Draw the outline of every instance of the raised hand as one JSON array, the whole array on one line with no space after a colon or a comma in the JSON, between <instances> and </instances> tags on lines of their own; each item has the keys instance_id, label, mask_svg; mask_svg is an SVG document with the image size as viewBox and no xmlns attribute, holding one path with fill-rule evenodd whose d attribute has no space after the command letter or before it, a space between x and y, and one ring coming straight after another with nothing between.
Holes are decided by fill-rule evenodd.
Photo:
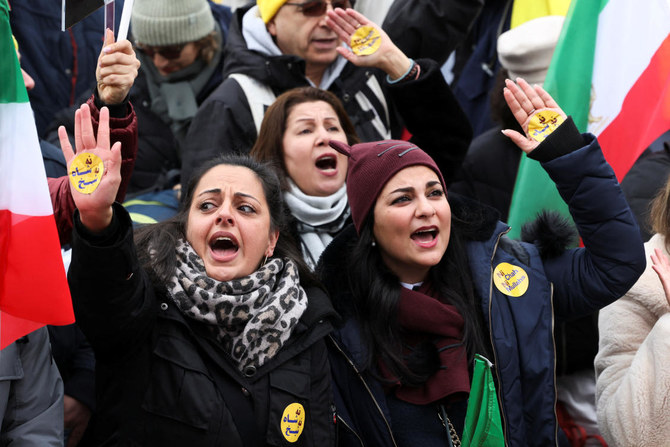
<instances>
[{"instance_id":1,"label":"raised hand","mask_svg":"<svg viewBox=\"0 0 670 447\"><path fill-rule=\"evenodd\" d=\"M92 232L100 232L110 224L113 215L112 208L121 180L120 170L122 161L121 154L121 143L117 142L110 148L109 111L105 106L100 111L97 139L94 133L90 110L87 104L83 104L75 113L75 144L76 154L88 153L95 154L103 161L104 172L96 189L90 194L81 193L75 186L70 188L74 202L79 210L82 224ZM71 145L64 127L60 125L58 132L61 146L68 168L68 174L72 177L72 163L75 158L75 153Z\"/></svg>"},{"instance_id":2,"label":"raised hand","mask_svg":"<svg viewBox=\"0 0 670 447\"><path fill-rule=\"evenodd\" d=\"M529 131L529 125L532 117L538 112L547 110L556 113L564 120L568 117L567 116L549 94L539 85L530 86L523 78L517 78L516 83L508 79L505 81L506 85L503 91L504 97L514 116L525 132L525 136L516 131L509 129L501 131L525 152L529 153L541 143L531 137Z\"/></svg>"},{"instance_id":3,"label":"raised hand","mask_svg":"<svg viewBox=\"0 0 670 447\"><path fill-rule=\"evenodd\" d=\"M105 104L112 105L119 104L125 99L137 76L140 63L136 56L131 44L128 40L124 40L114 43L114 34L111 30L107 29L104 44L99 56L96 71L96 75L98 94L100 98Z\"/></svg>"},{"instance_id":4,"label":"raised hand","mask_svg":"<svg viewBox=\"0 0 670 447\"><path fill-rule=\"evenodd\" d=\"M653 263L652 268L657 274L663 286L664 292L667 300L670 306L670 262L667 257L660 249L656 248L655 253L651 255L651 259Z\"/></svg>"},{"instance_id":5,"label":"raised hand","mask_svg":"<svg viewBox=\"0 0 670 447\"><path fill-rule=\"evenodd\" d=\"M357 66L367 66L379 68L388 74L391 79L397 79L407 72L411 65L409 58L397 47L383 30L377 25L358 12L350 8L346 9L337 8L327 12L326 23L338 36L344 42L349 46L351 45L351 38L357 30L364 26L370 26L378 33L374 37L379 40L379 46L372 54L358 55L349 49L341 46L337 48L338 53Z\"/></svg>"}]
</instances>

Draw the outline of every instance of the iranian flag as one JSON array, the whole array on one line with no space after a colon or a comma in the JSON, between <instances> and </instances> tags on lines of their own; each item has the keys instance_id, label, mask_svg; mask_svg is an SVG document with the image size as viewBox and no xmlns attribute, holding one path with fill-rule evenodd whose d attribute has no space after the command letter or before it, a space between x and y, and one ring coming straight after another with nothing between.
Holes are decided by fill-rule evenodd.
<instances>
[{"instance_id":1,"label":"iranian flag","mask_svg":"<svg viewBox=\"0 0 670 447\"><path fill-rule=\"evenodd\" d=\"M9 24L9 9L6 0L0 0L0 97L0 350L17 339L47 324L61 325L73 323L74 317L59 242L34 120L17 58Z\"/></svg>"},{"instance_id":2,"label":"iranian flag","mask_svg":"<svg viewBox=\"0 0 670 447\"><path fill-rule=\"evenodd\" d=\"M566 113L572 117L579 129L596 135L607 159L620 181L644 149L670 128L670 2L666 0L648 0L641 2L626 0L572 0L545 82L544 86ZM512 227L511 236L518 238L522 224L533 219L540 209L555 209L567 214L567 205L561 200L555 187L538 162L529 159L524 155L521 160L508 221Z\"/></svg>"}]
</instances>

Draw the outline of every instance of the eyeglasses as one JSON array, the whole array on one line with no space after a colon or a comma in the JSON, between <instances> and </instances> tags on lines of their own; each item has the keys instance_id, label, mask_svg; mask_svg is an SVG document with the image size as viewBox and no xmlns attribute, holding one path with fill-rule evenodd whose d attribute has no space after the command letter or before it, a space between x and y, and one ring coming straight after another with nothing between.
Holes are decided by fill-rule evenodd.
<instances>
[{"instance_id":1,"label":"eyeglasses","mask_svg":"<svg viewBox=\"0 0 670 447\"><path fill-rule=\"evenodd\" d=\"M182 51L187 44L182 44L166 46L147 46L139 44L136 44L136 48L150 58L152 58L157 54L161 55L163 58L171 60L178 59L181 55Z\"/></svg>"},{"instance_id":2,"label":"eyeglasses","mask_svg":"<svg viewBox=\"0 0 670 447\"><path fill-rule=\"evenodd\" d=\"M326 13L327 7L327 2L324 0L309 0L302 3L292 3L288 2L284 5L290 5L297 6L302 13L306 16L313 17L320 16ZM339 8L344 9L353 7L353 1L347 0L331 0L330 3L333 9Z\"/></svg>"}]
</instances>

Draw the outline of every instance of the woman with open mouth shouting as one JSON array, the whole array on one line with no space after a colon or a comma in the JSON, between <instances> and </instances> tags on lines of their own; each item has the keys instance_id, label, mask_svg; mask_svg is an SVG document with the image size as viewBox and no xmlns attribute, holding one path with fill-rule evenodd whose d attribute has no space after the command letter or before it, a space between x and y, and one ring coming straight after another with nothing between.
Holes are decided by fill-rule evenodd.
<instances>
[{"instance_id":1,"label":"woman with open mouth shouting","mask_svg":"<svg viewBox=\"0 0 670 447\"><path fill-rule=\"evenodd\" d=\"M76 131L77 157L64 134L60 140L69 168L81 157L93 159L91 150L110 152L99 177L89 182L93 187L85 192L72 191L76 207L69 278L77 321L96 352L97 408L83 441L87 445L198 446L247 446L288 445L329 446L335 443L332 391L324 338L330 331L334 311L293 245L282 240L285 215L278 178L270 167L245 156L220 157L203 166L190 182L182 209L172 219L138 229L135 239L129 213L114 200L120 181L120 145L109 148L108 134Z\"/></svg>"},{"instance_id":2,"label":"woman with open mouth shouting","mask_svg":"<svg viewBox=\"0 0 670 447\"><path fill-rule=\"evenodd\" d=\"M447 193L444 177L433 159L413 143L390 140L352 145L331 140L330 146L348 158L347 191L354 225L344 229L327 247L316 270L329 293L334 306L343 319L329 339L340 445L416 446L485 445L473 441L475 432L482 435L490 446L557 446L554 320L589 314L622 296L645 268L644 252L635 220L594 136L580 133L547 92L520 79L508 81L503 95L526 135L510 130L504 131L528 156L540 161L567 203L585 247L566 249L566 222L544 217L528 235L530 243L511 240L506 235L509 230L493 209ZM483 400L472 380L481 366L487 371L492 361L492 378L483 389L492 391ZM560 232L564 239L546 242ZM546 124L534 129L533 120Z\"/></svg>"}]
</instances>

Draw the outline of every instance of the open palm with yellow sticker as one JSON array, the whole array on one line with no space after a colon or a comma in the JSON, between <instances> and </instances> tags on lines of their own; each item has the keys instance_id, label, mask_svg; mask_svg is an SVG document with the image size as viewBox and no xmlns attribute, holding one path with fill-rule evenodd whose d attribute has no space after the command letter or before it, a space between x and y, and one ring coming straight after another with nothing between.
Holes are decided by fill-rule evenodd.
<instances>
[{"instance_id":1,"label":"open palm with yellow sticker","mask_svg":"<svg viewBox=\"0 0 670 447\"><path fill-rule=\"evenodd\" d=\"M381 27L369 20L365 16L353 9L336 8L327 12L326 24L334 31L343 42L347 43L348 47L341 46L337 48L338 53L357 66L374 67L383 70L391 80L402 79L412 68L415 63L399 49Z\"/></svg>"},{"instance_id":2,"label":"open palm with yellow sticker","mask_svg":"<svg viewBox=\"0 0 670 447\"><path fill-rule=\"evenodd\" d=\"M523 78L517 78L516 83L509 79L505 80L504 97L514 116L525 132L525 136L516 131L507 128L502 132L525 152L529 153L534 149L563 122L567 119L566 115L550 95L539 85L530 86Z\"/></svg>"},{"instance_id":3,"label":"open palm with yellow sticker","mask_svg":"<svg viewBox=\"0 0 670 447\"><path fill-rule=\"evenodd\" d=\"M62 125L58 130L61 147L67 163L72 195L76 206L80 213L80 218L83 225L92 232L101 231L111 223L112 215L112 208L121 180L121 143L117 142L110 149L109 112L105 106L100 111L99 123L97 137L94 133L89 106L84 104L75 112L75 151L71 145L65 129Z\"/></svg>"}]
</instances>

